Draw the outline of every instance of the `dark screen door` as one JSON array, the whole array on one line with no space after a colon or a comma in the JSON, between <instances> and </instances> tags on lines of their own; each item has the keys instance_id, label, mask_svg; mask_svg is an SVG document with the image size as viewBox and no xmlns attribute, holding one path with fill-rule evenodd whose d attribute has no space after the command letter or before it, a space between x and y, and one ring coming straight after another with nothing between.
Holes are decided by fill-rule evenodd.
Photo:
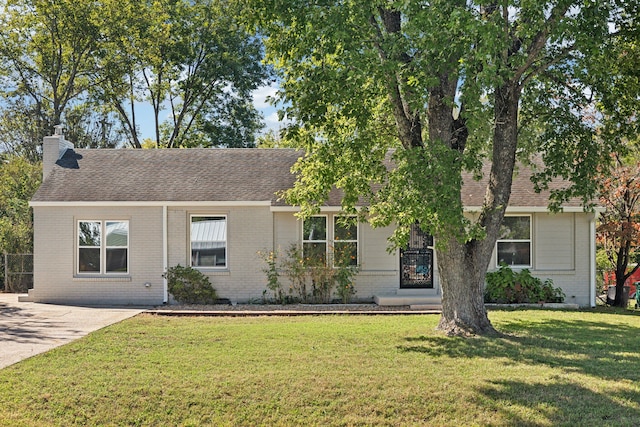
<instances>
[{"instance_id":1,"label":"dark screen door","mask_svg":"<svg viewBox=\"0 0 640 427\"><path fill-rule=\"evenodd\" d=\"M400 284L400 289L416 289L433 288L433 237L421 230L418 224L414 224L411 229L408 246L400 251L400 265L401 269Z\"/></svg>"}]
</instances>

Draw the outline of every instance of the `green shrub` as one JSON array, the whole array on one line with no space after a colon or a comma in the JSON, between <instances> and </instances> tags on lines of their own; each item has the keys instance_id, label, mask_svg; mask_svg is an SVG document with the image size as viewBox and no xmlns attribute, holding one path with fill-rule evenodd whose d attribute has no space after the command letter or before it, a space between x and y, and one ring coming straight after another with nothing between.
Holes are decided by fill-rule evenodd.
<instances>
[{"instance_id":1,"label":"green shrub","mask_svg":"<svg viewBox=\"0 0 640 427\"><path fill-rule=\"evenodd\" d=\"M274 297L274 301L278 304L285 304L288 300L281 283L280 278L280 273L278 265L278 255L277 251L270 250L272 251L259 251L258 254L265 263L267 265L261 270L266 274L267 280L267 289L272 292ZM263 290L263 302L268 302L268 290Z\"/></svg>"},{"instance_id":2,"label":"green shrub","mask_svg":"<svg viewBox=\"0 0 640 427\"><path fill-rule=\"evenodd\" d=\"M563 302L565 297L561 289L553 286L553 282L550 278L543 282L539 279L531 275L530 269L523 269L518 272L514 272L510 267L502 263L497 271L487 273L486 277L485 298L485 302L490 303L528 303L551 302Z\"/></svg>"},{"instance_id":3,"label":"green shrub","mask_svg":"<svg viewBox=\"0 0 640 427\"><path fill-rule=\"evenodd\" d=\"M566 296L560 287L553 287L553 281L550 279L546 279L542 285L541 292L540 296L542 301L547 302L560 303L564 302Z\"/></svg>"},{"instance_id":4,"label":"green shrub","mask_svg":"<svg viewBox=\"0 0 640 427\"><path fill-rule=\"evenodd\" d=\"M352 298L356 293L354 281L355 276L358 274L360 269L358 265L351 265L350 255L350 251L344 251L344 253L338 253L336 250L335 255L335 259L336 269L334 278L336 283L336 294L344 304L350 303Z\"/></svg>"},{"instance_id":5,"label":"green shrub","mask_svg":"<svg viewBox=\"0 0 640 427\"><path fill-rule=\"evenodd\" d=\"M290 302L297 302L308 303L310 300L310 296L307 291L307 278L308 272L304 260L301 247L292 243L286 251L282 264L283 275L289 279L290 287L289 285Z\"/></svg>"},{"instance_id":6,"label":"green shrub","mask_svg":"<svg viewBox=\"0 0 640 427\"><path fill-rule=\"evenodd\" d=\"M177 266L170 267L163 276L167 281L169 293L180 303L193 304L214 304L218 299L216 291L212 286L209 279L202 272L190 267L184 267L178 264Z\"/></svg>"},{"instance_id":7,"label":"green shrub","mask_svg":"<svg viewBox=\"0 0 640 427\"><path fill-rule=\"evenodd\" d=\"M334 249L329 255L329 259L325 262L324 258L304 257L300 246L293 242L281 257L276 251L263 251L257 252L265 264L262 271L266 274L268 290L264 291L263 298L266 302L270 290L276 303L286 303L298 302L307 303L330 303L332 299L332 293L335 287L336 295L343 303L348 303L356 292L354 286L354 277L359 273L359 267L351 264L350 253L341 254ZM289 281L288 295L284 290L280 280L281 276Z\"/></svg>"}]
</instances>

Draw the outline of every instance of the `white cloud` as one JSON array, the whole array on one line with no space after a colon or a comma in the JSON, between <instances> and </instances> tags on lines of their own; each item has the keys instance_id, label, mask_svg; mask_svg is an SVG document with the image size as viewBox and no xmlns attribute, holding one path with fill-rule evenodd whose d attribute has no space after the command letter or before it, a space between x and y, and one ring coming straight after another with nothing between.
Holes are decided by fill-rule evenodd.
<instances>
[{"instance_id":1,"label":"white cloud","mask_svg":"<svg viewBox=\"0 0 640 427\"><path fill-rule=\"evenodd\" d=\"M265 115L265 124L266 124L268 128L276 128L281 126L285 123L284 122L280 122L279 119L277 111L272 111L269 115Z\"/></svg>"},{"instance_id":2,"label":"white cloud","mask_svg":"<svg viewBox=\"0 0 640 427\"><path fill-rule=\"evenodd\" d=\"M255 107L259 110L270 108L271 104L267 100L268 97L274 97L278 89L278 84L275 82L268 86L263 86L259 88L253 92L253 102Z\"/></svg>"},{"instance_id":3,"label":"white cloud","mask_svg":"<svg viewBox=\"0 0 640 427\"><path fill-rule=\"evenodd\" d=\"M267 86L262 86L253 92L253 103L256 109L261 112L264 118L265 127L262 131L263 134L271 130L277 131L291 122L291 121L285 118L283 121L279 121L277 110L282 107L281 103L273 105L268 101L268 97L274 99L279 88L278 82L274 82Z\"/></svg>"},{"instance_id":4,"label":"white cloud","mask_svg":"<svg viewBox=\"0 0 640 427\"><path fill-rule=\"evenodd\" d=\"M283 128L287 125L291 123L291 121L285 117L283 121L279 121L277 110L272 107L266 110L262 110L264 118L265 127L261 133L266 133L271 130L276 131L276 132Z\"/></svg>"}]
</instances>

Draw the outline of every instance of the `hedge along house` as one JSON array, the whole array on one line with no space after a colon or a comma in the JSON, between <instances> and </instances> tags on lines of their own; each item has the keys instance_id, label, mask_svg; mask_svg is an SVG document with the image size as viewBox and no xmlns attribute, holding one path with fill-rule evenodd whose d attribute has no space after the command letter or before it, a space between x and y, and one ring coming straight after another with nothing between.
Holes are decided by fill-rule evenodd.
<instances>
[{"instance_id":1,"label":"hedge along house","mask_svg":"<svg viewBox=\"0 0 640 427\"><path fill-rule=\"evenodd\" d=\"M43 183L30 202L34 212L34 287L24 299L37 302L77 304L156 305L170 301L162 274L168 267L180 264L193 266L209 276L220 297L239 303L260 299L266 287L264 264L258 255L259 251L287 248L293 243L328 256L334 246L349 245L361 269L355 284L357 300L374 301L381 305L438 304L441 293L432 239L417 228L412 233L408 247L390 254L387 250L391 228L375 229L366 224L346 225L341 222L339 195L333 193L319 214L304 221L295 216L296 208L281 201L277 193L292 186L296 178L289 172L301 152L287 149L180 149L148 150L74 149L58 129L55 135L44 138L43 148ZM550 278L567 294L566 302L595 306L595 213L584 213L579 203L565 205L563 213L552 214L546 209L548 195L534 193L527 170L522 170L515 179L502 238L497 242L491 266L496 268L500 260L517 268L528 268L541 279ZM478 210L484 194L484 183L475 181L469 176L465 180L463 201L470 216Z\"/></svg>"}]
</instances>

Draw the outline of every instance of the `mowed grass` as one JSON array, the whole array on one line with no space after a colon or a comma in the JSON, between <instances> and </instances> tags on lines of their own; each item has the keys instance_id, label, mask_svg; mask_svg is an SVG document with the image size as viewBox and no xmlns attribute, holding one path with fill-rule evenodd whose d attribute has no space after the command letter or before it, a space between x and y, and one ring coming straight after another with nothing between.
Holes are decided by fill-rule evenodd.
<instances>
[{"instance_id":1,"label":"mowed grass","mask_svg":"<svg viewBox=\"0 0 640 427\"><path fill-rule=\"evenodd\" d=\"M370 425L503 426L507 425L638 426L640 419L640 316L619 313L526 310L490 312L491 321L505 336L498 338L449 338L435 331L438 315L217 318L171 318L142 315L94 333L81 340L0 370L0 426L94 425L195 426L208 425Z\"/></svg>"}]
</instances>

